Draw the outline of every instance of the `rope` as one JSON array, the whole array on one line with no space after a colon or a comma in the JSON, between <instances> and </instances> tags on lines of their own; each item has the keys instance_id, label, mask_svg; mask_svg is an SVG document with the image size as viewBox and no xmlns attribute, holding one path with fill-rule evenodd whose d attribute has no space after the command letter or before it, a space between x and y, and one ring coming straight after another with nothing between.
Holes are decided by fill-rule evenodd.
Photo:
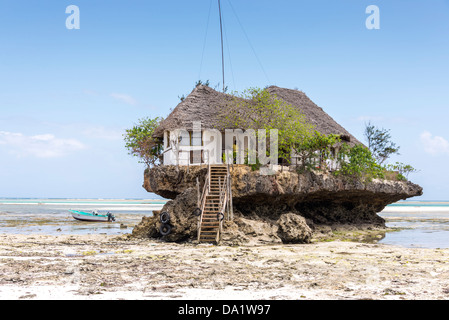
<instances>
[{"instance_id":1,"label":"rope","mask_svg":"<svg viewBox=\"0 0 449 320\"><path fill-rule=\"evenodd\" d=\"M264 69L262 64L247 34L236 12L233 6L232 5L230 0L228 0L228 2L239 24L255 56L265 76L268 81L268 83L271 83L267 74Z\"/></svg>"},{"instance_id":2,"label":"rope","mask_svg":"<svg viewBox=\"0 0 449 320\"><path fill-rule=\"evenodd\" d=\"M220 0L218 0L219 13L220 19L220 26L221 40L222 58L222 66L223 84L223 92L225 92L225 76L224 61L224 57L223 42L222 25L222 18L221 9Z\"/></svg>"},{"instance_id":3,"label":"rope","mask_svg":"<svg viewBox=\"0 0 449 320\"><path fill-rule=\"evenodd\" d=\"M206 30L203 43L202 55L201 58L200 69L198 79L199 80L201 79L201 75L203 63L204 56L206 44L208 32L212 5L213 0L210 0L210 4L208 16L207 21Z\"/></svg>"},{"instance_id":4,"label":"rope","mask_svg":"<svg viewBox=\"0 0 449 320\"><path fill-rule=\"evenodd\" d=\"M229 43L226 30L226 25L224 22L224 16L223 18L223 26L225 38L226 47L228 52L229 63L232 77L234 90L236 89L235 81L232 64L230 51L229 47Z\"/></svg>"}]
</instances>

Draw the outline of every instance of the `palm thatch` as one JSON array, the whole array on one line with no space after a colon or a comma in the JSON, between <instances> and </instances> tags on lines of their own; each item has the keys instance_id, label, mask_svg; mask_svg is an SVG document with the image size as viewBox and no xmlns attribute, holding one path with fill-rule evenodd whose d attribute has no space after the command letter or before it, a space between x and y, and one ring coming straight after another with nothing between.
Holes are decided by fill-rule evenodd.
<instances>
[{"instance_id":1,"label":"palm thatch","mask_svg":"<svg viewBox=\"0 0 449 320\"><path fill-rule=\"evenodd\" d=\"M208 86L199 85L192 91L154 131L153 137L158 138L162 138L165 130L170 131L181 128L188 130L193 130L193 122L197 121L201 121L202 129L215 129L224 130L220 117L228 104L232 103L235 97L231 95L216 91ZM300 91L271 86L265 89L272 95L301 110L309 122L314 125L316 130L323 134L336 134L340 135L342 139L352 145L361 143L319 107L308 98L306 94Z\"/></svg>"}]
</instances>

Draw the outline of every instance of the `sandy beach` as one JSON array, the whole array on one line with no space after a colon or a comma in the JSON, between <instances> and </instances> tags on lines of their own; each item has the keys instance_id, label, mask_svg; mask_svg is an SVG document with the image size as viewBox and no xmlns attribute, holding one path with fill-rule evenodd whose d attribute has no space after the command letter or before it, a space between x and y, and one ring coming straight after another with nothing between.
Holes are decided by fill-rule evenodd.
<instances>
[{"instance_id":1,"label":"sandy beach","mask_svg":"<svg viewBox=\"0 0 449 320\"><path fill-rule=\"evenodd\" d=\"M449 299L449 249L402 248L397 246L337 241L298 245L237 246L222 246L168 243L150 240L127 240L125 236L85 235L32 235L4 234L0 237L0 299L102 300L171 299L215 299L220 300L261 299L265 300L366 299L392 300L403 299Z\"/></svg>"}]
</instances>

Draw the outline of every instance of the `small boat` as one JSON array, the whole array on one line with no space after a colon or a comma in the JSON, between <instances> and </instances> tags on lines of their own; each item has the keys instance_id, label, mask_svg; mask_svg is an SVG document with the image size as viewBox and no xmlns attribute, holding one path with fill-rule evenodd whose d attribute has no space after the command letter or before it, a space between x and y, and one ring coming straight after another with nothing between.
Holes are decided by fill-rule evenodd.
<instances>
[{"instance_id":1,"label":"small boat","mask_svg":"<svg viewBox=\"0 0 449 320\"><path fill-rule=\"evenodd\" d=\"M98 214L98 212L96 211L90 212L86 212L74 210L69 210L71 213L74 219L82 221L101 222L110 222L115 221L115 217L109 212L105 215Z\"/></svg>"}]
</instances>

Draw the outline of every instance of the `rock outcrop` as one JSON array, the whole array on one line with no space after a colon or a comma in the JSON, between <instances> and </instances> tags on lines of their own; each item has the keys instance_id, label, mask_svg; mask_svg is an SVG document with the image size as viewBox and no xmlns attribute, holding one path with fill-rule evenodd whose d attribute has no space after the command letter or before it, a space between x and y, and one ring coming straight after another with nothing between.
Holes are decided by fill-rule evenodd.
<instances>
[{"instance_id":1,"label":"rock outcrop","mask_svg":"<svg viewBox=\"0 0 449 320\"><path fill-rule=\"evenodd\" d=\"M381 211L389 204L422 194L422 188L410 182L375 179L367 183L342 177L338 177L330 173L316 172L308 172L300 174L295 171L283 171L271 176L261 175L259 171L252 171L249 166L235 165L231 171L234 219L224 224L223 241L229 243L249 243L255 241L259 243L305 243L310 242L315 233L339 226L348 226L359 228L385 228L385 221L377 213ZM198 201L198 190L202 190L207 172L207 167L194 166L190 167L162 166L150 169L145 172L143 187L148 191L170 199L162 210L170 213L171 233L163 238L169 241L183 241L197 239L197 218L193 213ZM133 231L133 236L161 237L159 216L152 218L145 218Z\"/></svg>"}]
</instances>

